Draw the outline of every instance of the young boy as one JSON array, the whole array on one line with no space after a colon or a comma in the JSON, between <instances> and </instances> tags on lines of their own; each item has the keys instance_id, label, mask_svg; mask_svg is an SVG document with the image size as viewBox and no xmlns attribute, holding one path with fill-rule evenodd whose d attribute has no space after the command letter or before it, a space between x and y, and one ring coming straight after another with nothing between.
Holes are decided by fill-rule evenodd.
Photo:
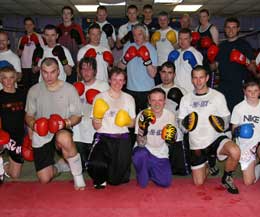
<instances>
[{"instance_id":1,"label":"young boy","mask_svg":"<svg viewBox=\"0 0 260 217\"><path fill-rule=\"evenodd\" d=\"M259 148L260 136L260 125L259 121L260 113L260 105L259 98L260 90L259 83L255 80L249 80L245 82L243 87L244 91L245 99L234 107L231 118L231 123L233 124L232 129L236 138L237 143L241 150L240 163L243 175L243 178L245 185L250 185L257 181L260 175L260 166L258 163L256 166L256 156L260 156Z\"/></svg>"},{"instance_id":2,"label":"young boy","mask_svg":"<svg viewBox=\"0 0 260 217\"><path fill-rule=\"evenodd\" d=\"M0 69L0 81L4 87L0 92L0 121L2 124L2 130L6 132L10 135L10 140L7 145L3 146L7 148L9 156L9 163L5 165L3 171L3 162L1 159L2 174L0 174L2 181L5 173L13 178L19 178L22 167L23 160L21 152L21 148L25 132L24 129L24 118L25 114L24 110L26 98L26 94L21 90L15 89L15 83L17 79L17 74L15 70L12 65L4 67Z\"/></svg>"}]
</instances>

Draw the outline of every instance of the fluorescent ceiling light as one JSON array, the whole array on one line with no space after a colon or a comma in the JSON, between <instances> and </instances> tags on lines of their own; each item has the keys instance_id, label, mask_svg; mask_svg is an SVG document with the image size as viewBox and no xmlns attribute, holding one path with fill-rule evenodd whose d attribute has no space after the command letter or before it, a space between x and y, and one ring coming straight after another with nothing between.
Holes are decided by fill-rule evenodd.
<instances>
[{"instance_id":1,"label":"fluorescent ceiling light","mask_svg":"<svg viewBox=\"0 0 260 217\"><path fill-rule=\"evenodd\" d=\"M198 10L198 9L202 7L202 5L178 5L174 7L173 11L186 12L194 12Z\"/></svg>"},{"instance_id":2,"label":"fluorescent ceiling light","mask_svg":"<svg viewBox=\"0 0 260 217\"><path fill-rule=\"evenodd\" d=\"M180 3L184 0L154 0L154 3L170 3L175 4Z\"/></svg>"},{"instance_id":3,"label":"fluorescent ceiling light","mask_svg":"<svg viewBox=\"0 0 260 217\"><path fill-rule=\"evenodd\" d=\"M122 6L126 5L126 2L116 3L107 3L99 2L100 5L107 6Z\"/></svg>"},{"instance_id":4,"label":"fluorescent ceiling light","mask_svg":"<svg viewBox=\"0 0 260 217\"><path fill-rule=\"evenodd\" d=\"M96 12L99 5L75 5L75 6L79 12Z\"/></svg>"}]
</instances>

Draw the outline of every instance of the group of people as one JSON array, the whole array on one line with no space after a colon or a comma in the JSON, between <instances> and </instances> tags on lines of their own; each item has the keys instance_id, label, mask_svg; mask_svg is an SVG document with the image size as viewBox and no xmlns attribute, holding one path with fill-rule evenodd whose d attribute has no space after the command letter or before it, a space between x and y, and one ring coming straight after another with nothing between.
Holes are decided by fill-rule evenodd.
<instances>
[{"instance_id":1,"label":"group of people","mask_svg":"<svg viewBox=\"0 0 260 217\"><path fill-rule=\"evenodd\" d=\"M200 24L194 32L190 30L190 16L186 14L181 19L181 30L176 30L169 26L169 15L165 12L159 12L157 24L152 17L152 5L144 5L143 10L144 18L141 24L137 19L139 9L134 5L129 5L127 9L128 22L120 27L116 36L114 26L107 21L107 9L103 5L97 9L96 22L90 25L85 37L80 26L73 22L73 11L71 7L65 6L62 10L63 23L57 26L49 24L44 27L43 37L34 31L35 25L32 18L24 18L26 34L20 38L17 53L20 58L8 48L8 33L0 31L0 80L2 87L0 94L0 152L8 151L8 161L4 162L0 154L0 183L7 174L15 179L19 178L24 160L33 160L38 178L41 183L48 183L60 172L72 172L75 190L84 190L86 185L83 175L85 169L93 180L93 184L96 189L105 188L107 184L116 185L127 183L130 178L131 162L134 165L137 181L141 187L146 187L150 180L160 186L167 187L171 185L173 171L179 163L184 165L184 170L192 172L192 178L195 185L202 185L209 174L216 175L220 172L215 160L226 161L221 182L228 192L238 195L239 191L233 181L232 175L240 161L245 185L253 184L260 177L260 168L257 158L260 154L259 98L260 88L258 81L260 56L255 59L250 45L239 37L240 22L235 18L227 18L224 25L227 40L220 43L217 28L209 22L209 13L205 8L199 12ZM123 51L119 60L115 60L111 49L115 46ZM218 70L221 78L217 90L213 88L214 74ZM177 146L182 152L175 152ZM19 89L16 82L24 88ZM174 156L175 161L169 156Z\"/></svg>"}]
</instances>

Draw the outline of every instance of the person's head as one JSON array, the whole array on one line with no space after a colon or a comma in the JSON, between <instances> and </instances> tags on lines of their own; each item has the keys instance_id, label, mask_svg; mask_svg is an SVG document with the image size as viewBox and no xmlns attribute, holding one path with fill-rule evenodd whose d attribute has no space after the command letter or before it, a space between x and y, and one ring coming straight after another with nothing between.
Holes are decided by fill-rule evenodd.
<instances>
[{"instance_id":1,"label":"person's head","mask_svg":"<svg viewBox=\"0 0 260 217\"><path fill-rule=\"evenodd\" d=\"M207 25L209 23L210 15L208 10L206 9L202 9L201 11L200 9L199 16L199 21L201 25Z\"/></svg>"},{"instance_id":2,"label":"person's head","mask_svg":"<svg viewBox=\"0 0 260 217\"><path fill-rule=\"evenodd\" d=\"M188 13L187 15L185 12L181 18L180 22L181 26L181 28L188 28L189 30L191 23L191 19Z\"/></svg>"},{"instance_id":3,"label":"person's head","mask_svg":"<svg viewBox=\"0 0 260 217\"><path fill-rule=\"evenodd\" d=\"M148 94L148 102L152 110L155 114L156 116L160 116L161 115L165 105L166 101L166 94L164 90L160 88L155 88L151 90L150 90Z\"/></svg>"},{"instance_id":4,"label":"person's head","mask_svg":"<svg viewBox=\"0 0 260 217\"><path fill-rule=\"evenodd\" d=\"M2 83L4 91L5 90L15 90L15 83L17 79L17 74L13 66L9 63L10 64L0 69L0 82Z\"/></svg>"},{"instance_id":5,"label":"person's head","mask_svg":"<svg viewBox=\"0 0 260 217\"><path fill-rule=\"evenodd\" d=\"M52 86L52 87L56 85L58 81L58 77L60 72L59 69L58 61L55 58L49 57L45 58L42 60L40 68L41 68L41 73L43 80L48 87Z\"/></svg>"},{"instance_id":6,"label":"person's head","mask_svg":"<svg viewBox=\"0 0 260 217\"><path fill-rule=\"evenodd\" d=\"M62 11L62 19L64 23L69 23L73 20L74 12L72 8L72 7L69 6L65 6L63 7L61 13Z\"/></svg>"},{"instance_id":7,"label":"person's head","mask_svg":"<svg viewBox=\"0 0 260 217\"><path fill-rule=\"evenodd\" d=\"M26 33L30 33L34 32L35 24L34 20L30 17L26 17L25 19L24 17L24 26Z\"/></svg>"},{"instance_id":8,"label":"person's head","mask_svg":"<svg viewBox=\"0 0 260 217\"><path fill-rule=\"evenodd\" d=\"M143 10L144 20L152 20L153 13L153 9L152 5L148 4L147 4L143 6Z\"/></svg>"},{"instance_id":9,"label":"person's head","mask_svg":"<svg viewBox=\"0 0 260 217\"><path fill-rule=\"evenodd\" d=\"M113 67L108 73L109 80L110 86L111 89L116 92L120 92L121 91L123 87L126 82L127 77L126 72L122 69L117 67Z\"/></svg>"},{"instance_id":10,"label":"person's head","mask_svg":"<svg viewBox=\"0 0 260 217\"><path fill-rule=\"evenodd\" d=\"M8 48L9 42L8 34L6 32L2 31L0 31L0 51L6 51L10 48Z\"/></svg>"},{"instance_id":11,"label":"person's head","mask_svg":"<svg viewBox=\"0 0 260 217\"><path fill-rule=\"evenodd\" d=\"M107 10L108 9L104 6L99 6L97 9L96 17L98 22L102 23L106 21L108 15Z\"/></svg>"},{"instance_id":12,"label":"person's head","mask_svg":"<svg viewBox=\"0 0 260 217\"><path fill-rule=\"evenodd\" d=\"M224 25L225 36L226 36L228 40L231 40L236 39L239 33L240 29L240 24L239 20L235 17L230 17L226 19Z\"/></svg>"},{"instance_id":13,"label":"person's head","mask_svg":"<svg viewBox=\"0 0 260 217\"><path fill-rule=\"evenodd\" d=\"M101 30L99 24L95 23L93 23L89 26L88 31L88 36L90 40L90 44L97 46L100 44L101 34Z\"/></svg>"},{"instance_id":14,"label":"person's head","mask_svg":"<svg viewBox=\"0 0 260 217\"><path fill-rule=\"evenodd\" d=\"M175 66L172 62L168 61L166 62L165 62L161 65L160 70L160 77L162 81L162 84L166 86L170 86L174 84L175 72Z\"/></svg>"},{"instance_id":15,"label":"person's head","mask_svg":"<svg viewBox=\"0 0 260 217\"><path fill-rule=\"evenodd\" d=\"M130 23L133 23L137 21L138 11L138 10L137 6L133 5L129 5L127 8L127 16Z\"/></svg>"},{"instance_id":16,"label":"person's head","mask_svg":"<svg viewBox=\"0 0 260 217\"><path fill-rule=\"evenodd\" d=\"M249 102L256 103L260 100L258 98L260 95L260 87L259 82L255 79L248 79L250 80L246 80L243 85L243 89L244 93L245 96L247 101Z\"/></svg>"},{"instance_id":17,"label":"person's head","mask_svg":"<svg viewBox=\"0 0 260 217\"><path fill-rule=\"evenodd\" d=\"M45 26L43 32L44 35L43 35L45 39L48 46L49 47L51 48L55 46L56 44L56 42L58 38L58 34L57 27L51 24L49 24Z\"/></svg>"},{"instance_id":18,"label":"person's head","mask_svg":"<svg viewBox=\"0 0 260 217\"><path fill-rule=\"evenodd\" d=\"M135 24L133 27L132 31L133 33L134 40L136 44L141 45L145 42L146 38L146 30L144 25L140 24Z\"/></svg>"},{"instance_id":19,"label":"person's head","mask_svg":"<svg viewBox=\"0 0 260 217\"><path fill-rule=\"evenodd\" d=\"M80 75L85 82L88 83L92 83L95 79L95 78L97 71L97 63L95 58L91 57L85 57L81 59L79 63L79 71Z\"/></svg>"},{"instance_id":20,"label":"person's head","mask_svg":"<svg viewBox=\"0 0 260 217\"><path fill-rule=\"evenodd\" d=\"M208 90L207 81L208 83L209 76L207 71L203 66L199 65L198 65L192 70L191 75L192 79L192 83L194 87L196 93L199 94L203 94L207 92Z\"/></svg>"},{"instance_id":21,"label":"person's head","mask_svg":"<svg viewBox=\"0 0 260 217\"><path fill-rule=\"evenodd\" d=\"M191 30L187 28L184 28L180 30L178 34L178 41L179 45L182 50L188 49L191 45L192 38L191 35Z\"/></svg>"},{"instance_id":22,"label":"person's head","mask_svg":"<svg viewBox=\"0 0 260 217\"><path fill-rule=\"evenodd\" d=\"M167 29L169 24L169 16L167 12L163 11L161 11L158 15L158 22L161 29Z\"/></svg>"}]
</instances>

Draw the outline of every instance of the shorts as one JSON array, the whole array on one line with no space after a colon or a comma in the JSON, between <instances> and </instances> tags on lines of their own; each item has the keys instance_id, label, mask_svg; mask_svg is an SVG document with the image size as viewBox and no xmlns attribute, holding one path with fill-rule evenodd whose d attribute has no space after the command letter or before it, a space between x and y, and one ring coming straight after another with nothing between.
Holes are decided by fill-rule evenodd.
<instances>
[{"instance_id":1,"label":"shorts","mask_svg":"<svg viewBox=\"0 0 260 217\"><path fill-rule=\"evenodd\" d=\"M191 154L191 168L192 170L201 168L208 162L208 158L211 156L215 156L221 161L226 159L228 157L225 155L220 155L219 153L225 144L226 142L231 141L227 136L223 135L219 137L216 140L206 148L202 149L192 150L190 150Z\"/></svg>"},{"instance_id":2,"label":"shorts","mask_svg":"<svg viewBox=\"0 0 260 217\"><path fill-rule=\"evenodd\" d=\"M19 140L10 139L9 144L8 142L7 147L8 153L12 160L17 163L21 164L25 161L24 160L22 156L21 150L22 146L22 140L18 141Z\"/></svg>"},{"instance_id":3,"label":"shorts","mask_svg":"<svg viewBox=\"0 0 260 217\"><path fill-rule=\"evenodd\" d=\"M240 147L241 153L239 162L241 167L242 172L243 171L246 170L251 163L256 160L257 150L259 146L259 144L258 144L255 146L250 148L244 149Z\"/></svg>"}]
</instances>

